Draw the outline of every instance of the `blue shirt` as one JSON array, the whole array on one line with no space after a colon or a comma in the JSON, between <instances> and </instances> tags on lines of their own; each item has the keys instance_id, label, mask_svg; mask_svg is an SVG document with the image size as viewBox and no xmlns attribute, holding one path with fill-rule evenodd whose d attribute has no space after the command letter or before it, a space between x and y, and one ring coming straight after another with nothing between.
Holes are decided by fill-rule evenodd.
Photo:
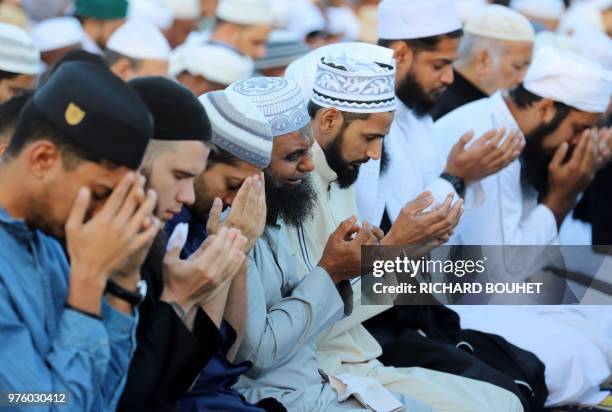
<instances>
[{"instance_id":1,"label":"blue shirt","mask_svg":"<svg viewBox=\"0 0 612 412\"><path fill-rule=\"evenodd\" d=\"M67 394L67 405L22 406L24 411L58 410L63 411L109 411L115 409L126 379L129 362L135 348L135 333L137 318L117 312L104 301L101 320L65 307L68 293L69 266L63 250L58 242L39 231L31 231L23 221L14 219L0 207L0 392L63 392ZM17 407L10 410L21 410Z\"/></svg>"}]
</instances>

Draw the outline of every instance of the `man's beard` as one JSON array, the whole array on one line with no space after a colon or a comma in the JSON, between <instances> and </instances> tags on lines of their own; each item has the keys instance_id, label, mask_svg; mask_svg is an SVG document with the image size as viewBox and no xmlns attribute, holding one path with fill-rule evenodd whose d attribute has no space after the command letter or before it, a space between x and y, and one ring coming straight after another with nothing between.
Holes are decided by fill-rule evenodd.
<instances>
[{"instance_id":1,"label":"man's beard","mask_svg":"<svg viewBox=\"0 0 612 412\"><path fill-rule=\"evenodd\" d=\"M430 97L418 82L412 73L409 73L401 80L397 88L396 93L397 97L410 109L411 109L418 118L421 118L431 113L435 107L438 99Z\"/></svg>"},{"instance_id":2,"label":"man's beard","mask_svg":"<svg viewBox=\"0 0 612 412\"><path fill-rule=\"evenodd\" d=\"M337 174L337 182L340 188L344 189L353 185L357 180L359 173L359 162L355 162L351 164L347 163L342 156L342 148L344 140L345 127L323 150L329 167ZM365 158L363 162L367 161Z\"/></svg>"},{"instance_id":3,"label":"man's beard","mask_svg":"<svg viewBox=\"0 0 612 412\"><path fill-rule=\"evenodd\" d=\"M526 144L521 155L521 172L523 182L528 184L538 191L540 197L545 196L548 192L549 188L548 177L548 167L553 155L546 153L542 146L543 139L552 133L557 129L564 118L554 118L550 123L539 126L525 137Z\"/></svg>"},{"instance_id":4,"label":"man's beard","mask_svg":"<svg viewBox=\"0 0 612 412\"><path fill-rule=\"evenodd\" d=\"M194 185L195 195L195 202L191 205L187 206L187 208L191 214L195 217L199 219L207 219L213 204L214 198L210 195L210 191L206 185L205 179L200 176L195 179Z\"/></svg>"},{"instance_id":5,"label":"man's beard","mask_svg":"<svg viewBox=\"0 0 612 412\"><path fill-rule=\"evenodd\" d=\"M276 224L279 218L287 225L293 227L298 227L313 213L317 198L310 176L306 175L302 180L300 184L296 186L292 186L277 178L272 176L266 171L265 176L267 211L267 224Z\"/></svg>"}]
</instances>

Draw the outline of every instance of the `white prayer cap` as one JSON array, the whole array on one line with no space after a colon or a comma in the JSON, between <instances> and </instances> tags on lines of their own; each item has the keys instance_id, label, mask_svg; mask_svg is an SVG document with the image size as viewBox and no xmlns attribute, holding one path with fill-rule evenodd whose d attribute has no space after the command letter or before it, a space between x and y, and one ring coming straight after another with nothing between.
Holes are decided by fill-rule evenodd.
<instances>
[{"instance_id":1,"label":"white prayer cap","mask_svg":"<svg viewBox=\"0 0 612 412\"><path fill-rule=\"evenodd\" d=\"M199 75L212 82L227 85L232 83L252 76L254 69L254 62L249 58L224 45L218 44L204 44L191 46L187 45L180 46L172 52L169 64L169 72L171 76L176 76L185 71L193 75Z\"/></svg>"},{"instance_id":2,"label":"white prayer cap","mask_svg":"<svg viewBox=\"0 0 612 412\"><path fill-rule=\"evenodd\" d=\"M581 54L588 58L595 60L608 69L612 69L612 39L604 32L599 30L591 26L583 25L575 28L572 38L577 46L577 51Z\"/></svg>"},{"instance_id":3,"label":"white prayer cap","mask_svg":"<svg viewBox=\"0 0 612 412\"><path fill-rule=\"evenodd\" d=\"M147 21L162 30L168 29L172 24L174 19L174 15L171 8L161 0L130 0L129 3L127 16L128 20L139 19Z\"/></svg>"},{"instance_id":4,"label":"white prayer cap","mask_svg":"<svg viewBox=\"0 0 612 412\"><path fill-rule=\"evenodd\" d=\"M212 127L212 140L215 145L229 152L241 160L263 169L270 164L273 141L271 126L266 118L256 105L247 98L233 91L227 90L210 92L198 97L204 107Z\"/></svg>"},{"instance_id":5,"label":"white prayer cap","mask_svg":"<svg viewBox=\"0 0 612 412\"><path fill-rule=\"evenodd\" d=\"M379 6L379 38L387 40L397 40L422 38L446 34L461 29L461 20L454 0L383 0Z\"/></svg>"},{"instance_id":6,"label":"white prayer cap","mask_svg":"<svg viewBox=\"0 0 612 412\"><path fill-rule=\"evenodd\" d=\"M166 5L170 8L173 14L175 19L186 20L200 19L202 16L201 5L200 0L165 0Z\"/></svg>"},{"instance_id":7,"label":"white prayer cap","mask_svg":"<svg viewBox=\"0 0 612 412\"><path fill-rule=\"evenodd\" d=\"M361 24L356 15L350 7L327 7L326 14L328 21L327 31L333 35L344 35L343 40L353 41L357 40Z\"/></svg>"},{"instance_id":8,"label":"white prayer cap","mask_svg":"<svg viewBox=\"0 0 612 412\"><path fill-rule=\"evenodd\" d=\"M0 70L12 73L33 75L39 73L42 67L39 52L35 45L33 40L29 34L16 26L4 23L0 23Z\"/></svg>"},{"instance_id":9,"label":"white prayer cap","mask_svg":"<svg viewBox=\"0 0 612 412\"><path fill-rule=\"evenodd\" d=\"M323 14L317 6L307 0L296 0L293 6L292 13L287 26L287 30L294 32L303 40L309 34L316 31L325 31L327 23Z\"/></svg>"},{"instance_id":10,"label":"white prayer cap","mask_svg":"<svg viewBox=\"0 0 612 412\"><path fill-rule=\"evenodd\" d=\"M286 135L301 129L310 123L310 117L307 110L306 102L303 99L303 95L298 84L291 80L285 78L273 77L255 77L234 83L227 88L251 100L265 116L270 124L272 131L274 137Z\"/></svg>"},{"instance_id":11,"label":"white prayer cap","mask_svg":"<svg viewBox=\"0 0 612 412\"><path fill-rule=\"evenodd\" d=\"M218 18L231 23L246 25L272 25L272 8L270 0L220 0L215 14Z\"/></svg>"},{"instance_id":12,"label":"white prayer cap","mask_svg":"<svg viewBox=\"0 0 612 412\"><path fill-rule=\"evenodd\" d=\"M591 61L571 52L564 51L547 46L536 47L533 60L524 80L524 87L529 91L541 97L551 99L585 112L602 113L606 111L609 105L612 92L612 72L603 69L597 62Z\"/></svg>"},{"instance_id":13,"label":"white prayer cap","mask_svg":"<svg viewBox=\"0 0 612 412\"><path fill-rule=\"evenodd\" d=\"M320 60L327 56L344 53L350 55L359 55L368 56L371 61L395 67L394 53L392 49L387 48L367 43L351 42L353 43L338 43L325 46L312 51L289 65L284 76L295 81L300 85L306 101L310 101L315 82L315 77Z\"/></svg>"},{"instance_id":14,"label":"white prayer cap","mask_svg":"<svg viewBox=\"0 0 612 412\"><path fill-rule=\"evenodd\" d=\"M522 41L533 42L535 37L535 31L529 20L521 14L507 7L493 4L485 7L471 18L466 24L464 28L465 32L489 38L512 41Z\"/></svg>"},{"instance_id":15,"label":"white prayer cap","mask_svg":"<svg viewBox=\"0 0 612 412\"><path fill-rule=\"evenodd\" d=\"M69 16L65 16L48 19L36 24L32 30L32 36L37 47L42 52L59 49L77 44L82 44L85 36L85 33L80 23L76 18Z\"/></svg>"},{"instance_id":16,"label":"white prayer cap","mask_svg":"<svg viewBox=\"0 0 612 412\"><path fill-rule=\"evenodd\" d=\"M107 43L107 48L112 51L134 59L149 59L168 60L169 58L171 49L165 37L158 28L152 24L142 20L128 20L112 34Z\"/></svg>"},{"instance_id":17,"label":"white prayer cap","mask_svg":"<svg viewBox=\"0 0 612 412\"><path fill-rule=\"evenodd\" d=\"M286 0L270 0L271 14L271 21L273 26L278 29L283 29L287 27L292 13L293 3Z\"/></svg>"},{"instance_id":18,"label":"white prayer cap","mask_svg":"<svg viewBox=\"0 0 612 412\"><path fill-rule=\"evenodd\" d=\"M344 112L357 113L375 113L386 112L395 110L395 70L393 66L383 65L367 57L354 54L343 53L324 57L319 62L312 94L311 101L321 107L334 108Z\"/></svg>"},{"instance_id":19,"label":"white prayer cap","mask_svg":"<svg viewBox=\"0 0 612 412\"><path fill-rule=\"evenodd\" d=\"M573 34L575 30L582 26L590 26L599 30L605 32L602 10L612 7L612 0L592 0L574 4L573 4L561 20L558 30L563 33L568 34Z\"/></svg>"},{"instance_id":20,"label":"white prayer cap","mask_svg":"<svg viewBox=\"0 0 612 412\"><path fill-rule=\"evenodd\" d=\"M456 4L458 12L462 22L466 22L476 14L483 8L487 6L488 4L486 0L456 0Z\"/></svg>"},{"instance_id":21,"label":"white prayer cap","mask_svg":"<svg viewBox=\"0 0 612 412\"><path fill-rule=\"evenodd\" d=\"M529 17L553 20L558 20L562 18L565 12L565 6L562 0L511 0L510 7Z\"/></svg>"}]
</instances>

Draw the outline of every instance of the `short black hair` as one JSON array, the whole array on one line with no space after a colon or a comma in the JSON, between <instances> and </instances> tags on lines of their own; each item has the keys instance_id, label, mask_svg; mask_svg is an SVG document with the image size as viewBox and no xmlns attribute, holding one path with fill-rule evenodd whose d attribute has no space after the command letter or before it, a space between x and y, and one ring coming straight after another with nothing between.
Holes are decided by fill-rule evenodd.
<instances>
[{"instance_id":1,"label":"short black hair","mask_svg":"<svg viewBox=\"0 0 612 412\"><path fill-rule=\"evenodd\" d=\"M372 113L352 113L341 111L346 126L355 120L368 120ZM312 100L308 102L307 108L310 118L314 119L319 111L324 108L314 103Z\"/></svg>"},{"instance_id":2,"label":"short black hair","mask_svg":"<svg viewBox=\"0 0 612 412\"><path fill-rule=\"evenodd\" d=\"M380 46L390 48L395 43L399 41L406 43L416 54L423 51L432 51L436 50L438 43L445 39L455 39L463 36L463 29L459 29L451 32L439 35L414 39L395 40L383 39L379 39L377 44Z\"/></svg>"},{"instance_id":3,"label":"short black hair","mask_svg":"<svg viewBox=\"0 0 612 412\"><path fill-rule=\"evenodd\" d=\"M34 91L24 91L12 97L1 105L0 103L0 136L1 136L8 132L12 132L16 125L20 112L32 96Z\"/></svg>"},{"instance_id":4,"label":"short black hair","mask_svg":"<svg viewBox=\"0 0 612 412\"><path fill-rule=\"evenodd\" d=\"M223 164L232 166L236 166L242 160L238 158L234 155L227 151L212 143L209 156L207 162L207 169L211 168L216 165Z\"/></svg>"},{"instance_id":5,"label":"short black hair","mask_svg":"<svg viewBox=\"0 0 612 412\"><path fill-rule=\"evenodd\" d=\"M531 106L535 103L542 100L543 98L531 92L525 88L522 82L508 93L513 102L521 109L525 109ZM555 101L554 104L556 112L553 122L559 122L567 117L573 108L563 103Z\"/></svg>"},{"instance_id":6,"label":"short black hair","mask_svg":"<svg viewBox=\"0 0 612 412\"><path fill-rule=\"evenodd\" d=\"M519 108L524 109L528 108L535 103L542 100L543 98L531 92L525 88L523 82L518 85L509 92L510 97ZM564 103L558 102L554 102L556 109L566 110L569 112L572 108Z\"/></svg>"},{"instance_id":7,"label":"short black hair","mask_svg":"<svg viewBox=\"0 0 612 412\"><path fill-rule=\"evenodd\" d=\"M31 98L24 106L19 115L14 133L7 149L5 155L9 157L16 157L30 143L40 140L49 140L55 144L60 152L66 169L72 169L83 161L89 161L99 163L104 163L105 166L114 167L113 163L99 157L95 155L91 152L73 144L60 129L45 119L43 115L37 108Z\"/></svg>"},{"instance_id":8,"label":"short black hair","mask_svg":"<svg viewBox=\"0 0 612 412\"><path fill-rule=\"evenodd\" d=\"M0 81L10 79L12 79L20 75L18 74L20 73L15 73L7 71L1 70L0 71Z\"/></svg>"}]
</instances>

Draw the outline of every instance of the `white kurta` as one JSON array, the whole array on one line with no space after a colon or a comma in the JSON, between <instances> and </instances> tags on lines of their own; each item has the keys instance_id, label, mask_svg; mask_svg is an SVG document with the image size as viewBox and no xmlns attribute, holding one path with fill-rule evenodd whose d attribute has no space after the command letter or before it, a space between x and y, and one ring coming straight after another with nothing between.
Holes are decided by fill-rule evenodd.
<instances>
[{"instance_id":1,"label":"white kurta","mask_svg":"<svg viewBox=\"0 0 612 412\"><path fill-rule=\"evenodd\" d=\"M536 354L546 364L546 381L549 393L546 405L551 406L576 403L598 403L604 395L599 392L599 386L611 372L608 363L609 355L603 335L593 327L589 316L579 315L571 307L559 306L553 308L529 306L482 306L476 307L454 306L451 308L460 314L462 327L501 335L512 343ZM486 200L479 207L466 210L452 240L455 244L478 245L548 245L558 243L556 218L547 207L537 202L537 192L521 187L521 163L517 160L498 173L481 181ZM519 128L503 98L502 92L497 92L493 96L465 105L441 118L435 125L436 140L441 156L448 152L455 142L450 136L472 130L479 136L491 129ZM505 269L518 274L521 267L533 267L530 259L538 259L537 255L527 256L528 251L523 247L517 255L504 256Z\"/></svg>"},{"instance_id":2,"label":"white kurta","mask_svg":"<svg viewBox=\"0 0 612 412\"><path fill-rule=\"evenodd\" d=\"M333 374L349 373L356 376L365 376L374 378L391 391L407 395L432 406L439 411L521 411L522 407L518 399L510 392L487 383L440 372L419 368L400 368L386 367L376 359L382 352L382 347L360 323L389 308L385 306L369 306L360 304L360 282L353 282L354 299L353 313L320 335L317 340L318 363L320 368ZM356 214L355 193L353 188L340 189L336 182L337 176L328 165L321 148L316 143L313 149L313 158L315 166L312 179L319 199L312 218L305 223L302 230L286 228L289 242L298 257L301 273L306 274L320 259L328 239L342 221Z\"/></svg>"},{"instance_id":3,"label":"white kurta","mask_svg":"<svg viewBox=\"0 0 612 412\"><path fill-rule=\"evenodd\" d=\"M467 208L456 231L456 235L453 239L453 243L471 245L544 245L555 244L557 237L557 226L554 214L544 205L537 205L537 198L530 194L524 197L521 185L521 162L517 160L500 172L482 180L481 185L486 197L478 207ZM478 137L492 129L519 129L516 122L504 101L502 92L498 92L488 98L481 99L461 107L438 120L434 126L435 140L440 157L448 154L460 135L473 130Z\"/></svg>"},{"instance_id":4,"label":"white kurta","mask_svg":"<svg viewBox=\"0 0 612 412\"><path fill-rule=\"evenodd\" d=\"M433 119L428 115L418 119L411 110L404 105L401 101L397 100L397 108L394 121L389 132L384 141L384 148L389 157L389 164L386 171L380 176L380 161L371 161L362 165L356 186L357 190L357 204L360 218L378 224L381 220L386 206L391 222L394 222L403 207L423 192L430 191L438 203L443 202L449 193L455 193L454 189L450 183L438 176L444 171L445 161L439 157L433 138Z\"/></svg>"}]
</instances>

